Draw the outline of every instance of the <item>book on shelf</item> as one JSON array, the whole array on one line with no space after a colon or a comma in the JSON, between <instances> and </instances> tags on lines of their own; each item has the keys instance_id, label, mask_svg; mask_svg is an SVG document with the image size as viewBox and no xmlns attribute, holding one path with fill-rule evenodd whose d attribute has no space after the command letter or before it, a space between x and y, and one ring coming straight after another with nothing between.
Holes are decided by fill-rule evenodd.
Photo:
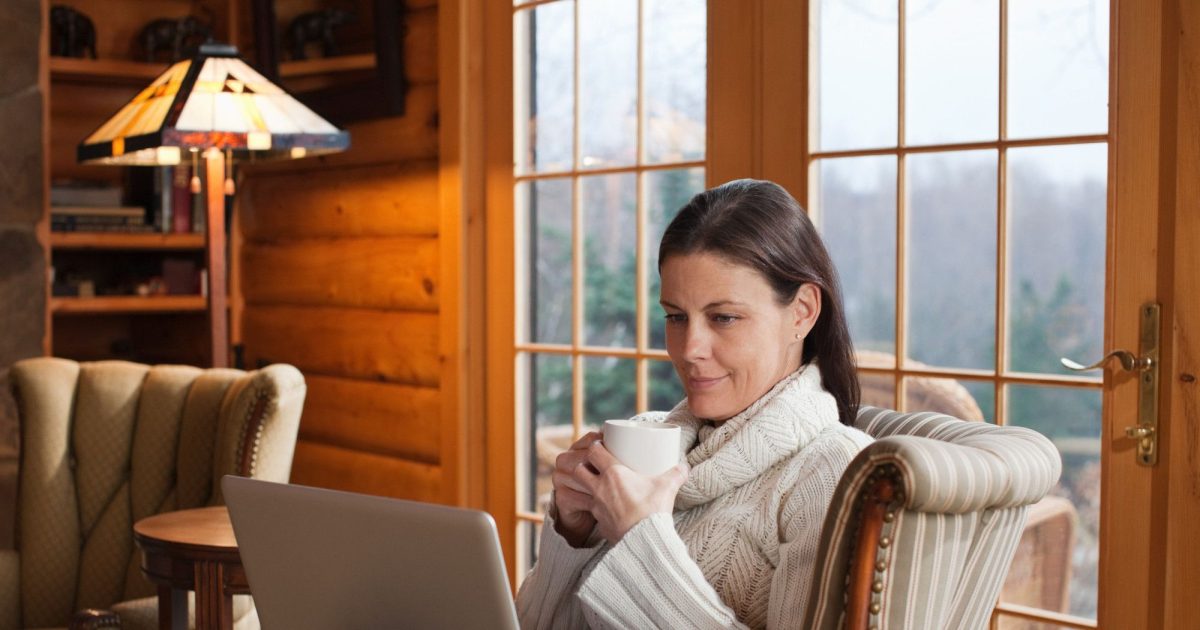
<instances>
[{"instance_id":1,"label":"book on shelf","mask_svg":"<svg viewBox=\"0 0 1200 630\"><path fill-rule=\"evenodd\" d=\"M192 213L191 226L193 232L205 232L207 219L206 214L206 192L208 188L207 179L207 169L200 168L195 174L200 182L199 192L190 195Z\"/></svg>"},{"instance_id":2,"label":"book on shelf","mask_svg":"<svg viewBox=\"0 0 1200 630\"><path fill-rule=\"evenodd\" d=\"M165 233L170 233L173 227L172 218L173 184L174 170L173 166L162 166L156 168L156 176L154 180L155 203L154 224L158 231Z\"/></svg>"},{"instance_id":3,"label":"book on shelf","mask_svg":"<svg viewBox=\"0 0 1200 630\"><path fill-rule=\"evenodd\" d=\"M177 233L187 233L193 231L192 214L193 196L190 190L191 169L186 163L173 166L171 192L171 231Z\"/></svg>"},{"instance_id":4,"label":"book on shelf","mask_svg":"<svg viewBox=\"0 0 1200 630\"><path fill-rule=\"evenodd\" d=\"M51 206L51 231L97 231L144 232L153 227L145 224L145 210L139 207L127 206L101 207L81 206Z\"/></svg>"},{"instance_id":5,"label":"book on shelf","mask_svg":"<svg viewBox=\"0 0 1200 630\"><path fill-rule=\"evenodd\" d=\"M124 189L119 185L106 182L97 182L73 180L57 180L51 183L50 192L50 202L52 206L89 206L110 207L122 205Z\"/></svg>"},{"instance_id":6,"label":"book on shelf","mask_svg":"<svg viewBox=\"0 0 1200 630\"><path fill-rule=\"evenodd\" d=\"M62 217L113 218L121 218L134 219L144 223L145 209L137 206L59 206L51 206L51 218Z\"/></svg>"},{"instance_id":7,"label":"book on shelf","mask_svg":"<svg viewBox=\"0 0 1200 630\"><path fill-rule=\"evenodd\" d=\"M157 231L155 226L142 223L136 224L106 224L102 223L90 224L62 223L56 223L52 222L51 229L54 232L94 232L117 233L153 233Z\"/></svg>"}]
</instances>

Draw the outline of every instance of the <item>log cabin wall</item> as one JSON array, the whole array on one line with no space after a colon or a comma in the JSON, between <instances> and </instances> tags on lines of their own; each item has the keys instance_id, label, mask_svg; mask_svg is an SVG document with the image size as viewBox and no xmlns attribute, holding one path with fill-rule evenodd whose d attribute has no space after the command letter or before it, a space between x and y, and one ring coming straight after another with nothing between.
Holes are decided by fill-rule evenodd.
<instances>
[{"instance_id":1,"label":"log cabin wall","mask_svg":"<svg viewBox=\"0 0 1200 630\"><path fill-rule=\"evenodd\" d=\"M420 500L455 502L457 495L441 464L454 459L454 453L444 453L443 406L452 394L441 388L445 367L439 348L443 318L458 316L439 307L441 268L438 109L437 0L410 0L407 4L407 32L404 38L405 72L410 83L405 115L350 125L352 149L340 155L246 168L238 194L233 335L243 344L247 367L280 361L296 365L305 375L308 391L292 473L294 483Z\"/></svg>"}]
</instances>

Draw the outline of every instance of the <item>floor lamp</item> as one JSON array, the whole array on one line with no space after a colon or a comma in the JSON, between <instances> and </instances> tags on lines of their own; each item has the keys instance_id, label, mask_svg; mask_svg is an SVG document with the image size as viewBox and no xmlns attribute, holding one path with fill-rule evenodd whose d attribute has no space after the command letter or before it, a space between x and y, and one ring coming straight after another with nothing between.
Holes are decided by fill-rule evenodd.
<instances>
[{"instance_id":1,"label":"floor lamp","mask_svg":"<svg viewBox=\"0 0 1200 630\"><path fill-rule=\"evenodd\" d=\"M203 156L206 167L206 221L207 309L211 332L210 355L213 366L228 366L228 337L225 199L235 193L231 175L233 160L291 159L342 151L349 147L349 133L335 127L245 63L232 45L210 43L202 45L194 58L175 63L80 144L76 152L79 162L123 165L160 166L179 164L186 157L195 163ZM200 193L199 172L193 172L192 193Z\"/></svg>"}]
</instances>

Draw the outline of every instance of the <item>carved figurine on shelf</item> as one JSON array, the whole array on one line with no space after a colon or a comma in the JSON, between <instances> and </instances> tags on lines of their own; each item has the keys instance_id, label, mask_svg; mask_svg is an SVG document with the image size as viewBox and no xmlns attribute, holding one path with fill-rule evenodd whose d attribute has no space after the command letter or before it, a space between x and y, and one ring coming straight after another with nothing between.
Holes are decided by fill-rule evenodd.
<instances>
[{"instance_id":1,"label":"carved figurine on shelf","mask_svg":"<svg viewBox=\"0 0 1200 630\"><path fill-rule=\"evenodd\" d=\"M82 57L89 56L96 59L96 32L92 20L86 15L70 6L62 5L53 5L50 10L51 44L51 54L55 56L68 57Z\"/></svg>"},{"instance_id":2,"label":"carved figurine on shelf","mask_svg":"<svg viewBox=\"0 0 1200 630\"><path fill-rule=\"evenodd\" d=\"M193 16L189 15L177 19L167 18L157 19L149 23L143 28L139 37L147 62L158 61L160 51L166 51L169 56L169 61L173 62L193 56L197 51L200 45L212 38L213 32L212 27Z\"/></svg>"},{"instance_id":3,"label":"carved figurine on shelf","mask_svg":"<svg viewBox=\"0 0 1200 630\"><path fill-rule=\"evenodd\" d=\"M338 52L333 30L352 21L356 18L353 13L342 9L330 8L322 10L304 13L293 19L287 28L287 39L291 49L291 55L294 60L302 60L306 58L305 46L310 42L319 42L322 47L322 54L326 57L335 56Z\"/></svg>"}]
</instances>

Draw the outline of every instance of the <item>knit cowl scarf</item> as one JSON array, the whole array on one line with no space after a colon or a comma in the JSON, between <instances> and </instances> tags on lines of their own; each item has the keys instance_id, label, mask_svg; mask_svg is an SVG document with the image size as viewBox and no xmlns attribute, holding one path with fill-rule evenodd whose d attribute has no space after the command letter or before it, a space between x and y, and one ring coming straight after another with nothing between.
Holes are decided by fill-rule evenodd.
<instances>
[{"instance_id":1,"label":"knit cowl scarf","mask_svg":"<svg viewBox=\"0 0 1200 630\"><path fill-rule=\"evenodd\" d=\"M822 387L820 371L814 360L783 379L764 395L740 413L720 423L698 418L690 412L686 399L667 415L664 422L681 426L681 451L690 467L688 478L680 489L675 501L675 510L688 510L724 495L755 479L773 466L797 453L828 427L840 423L836 400Z\"/></svg>"}]
</instances>

